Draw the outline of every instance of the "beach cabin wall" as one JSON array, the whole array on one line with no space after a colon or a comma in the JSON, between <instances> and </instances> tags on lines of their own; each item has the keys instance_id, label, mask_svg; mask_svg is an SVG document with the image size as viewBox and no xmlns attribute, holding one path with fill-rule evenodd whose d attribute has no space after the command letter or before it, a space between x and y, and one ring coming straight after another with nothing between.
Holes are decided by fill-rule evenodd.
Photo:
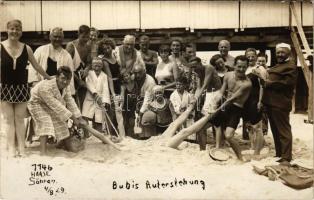
<instances>
[{"instance_id":1,"label":"beach cabin wall","mask_svg":"<svg viewBox=\"0 0 314 200\"><path fill-rule=\"evenodd\" d=\"M305 26L313 26L314 15L313 14L313 4L309 2L303 2L302 7L302 25Z\"/></svg>"},{"instance_id":2,"label":"beach cabin wall","mask_svg":"<svg viewBox=\"0 0 314 200\"><path fill-rule=\"evenodd\" d=\"M11 2L4 1L0 1L0 28L1 32L6 30L6 25L7 21L14 19L18 19L22 21L23 25L23 31L41 31L41 25L42 21L41 12L41 6L40 1L9 1Z\"/></svg>"},{"instance_id":3,"label":"beach cabin wall","mask_svg":"<svg viewBox=\"0 0 314 200\"><path fill-rule=\"evenodd\" d=\"M0 27L2 31L6 30L5 23L11 19L21 19L24 31L49 31L49 29L56 26L60 26L67 31L74 31L82 24L93 26L101 30L140 29L160 29L177 28L200 29L252 28L265 27L285 27L289 26L289 3L278 1L2 1L0 3L1 14ZM296 8L303 26L313 26L313 8L311 2L298 2ZM296 24L293 20L291 24Z\"/></svg>"},{"instance_id":4,"label":"beach cabin wall","mask_svg":"<svg viewBox=\"0 0 314 200\"><path fill-rule=\"evenodd\" d=\"M96 29L104 30L127 29L136 29L140 27L140 18L139 14L140 12L139 1L91 1L91 26L98 28Z\"/></svg>"},{"instance_id":5,"label":"beach cabin wall","mask_svg":"<svg viewBox=\"0 0 314 200\"><path fill-rule=\"evenodd\" d=\"M62 27L66 31L77 30L80 25L84 24L89 25L90 21L90 16L89 1L42 1L42 14L43 30L48 31L52 28L58 26Z\"/></svg>"}]
</instances>

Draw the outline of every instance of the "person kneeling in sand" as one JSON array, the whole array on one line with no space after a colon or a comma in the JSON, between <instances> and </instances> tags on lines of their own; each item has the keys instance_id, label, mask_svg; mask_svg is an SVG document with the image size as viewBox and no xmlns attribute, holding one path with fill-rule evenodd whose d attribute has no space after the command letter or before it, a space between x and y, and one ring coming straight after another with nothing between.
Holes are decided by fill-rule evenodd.
<instances>
[{"instance_id":1,"label":"person kneeling in sand","mask_svg":"<svg viewBox=\"0 0 314 200\"><path fill-rule=\"evenodd\" d=\"M31 98L27 106L32 117L35 123L35 135L40 137L40 146L41 154L44 155L47 153L47 145L48 137L51 137L55 141L59 142L69 137L70 135L67 121L71 119L76 126L85 128L98 138L103 141L109 144L112 144L112 142L93 129L88 127L87 122L83 120L80 112L71 94L69 85L72 77L72 72L70 68L66 66L60 66L57 71L56 78L49 80L44 80L38 83L31 91Z\"/></svg>"},{"instance_id":2,"label":"person kneeling in sand","mask_svg":"<svg viewBox=\"0 0 314 200\"><path fill-rule=\"evenodd\" d=\"M175 148L188 136L194 132L200 130L209 120L214 126L219 126L223 125L226 127L225 134L225 138L237 155L238 159L243 160L240 147L233 137L238 124L241 117L244 103L247 99L250 93L252 85L249 79L245 76L245 72L248 66L248 59L244 56L239 56L235 58L235 71L226 73L223 84L220 90L220 97L215 98L217 102L220 101L224 94L227 90L227 100L212 114L207 114L191 126L187 128L182 130L176 135L172 137L170 129L166 131L166 136L170 136L170 139L168 141L167 146ZM174 123L179 124L193 108L193 103ZM170 127L175 127L174 125Z\"/></svg>"},{"instance_id":3,"label":"person kneeling in sand","mask_svg":"<svg viewBox=\"0 0 314 200\"><path fill-rule=\"evenodd\" d=\"M64 66L58 68L56 78L49 80L44 80L38 83L31 91L31 97L29 102L27 106L30 113L35 123L35 135L40 137L40 144L41 154L46 154L47 150L46 145L47 145L48 137L52 137L54 141L60 141L70 136L67 123L69 119L73 120L74 125L79 126L85 122L82 118L79 110L73 98L72 98L69 86L72 77L72 73L71 68Z\"/></svg>"}]
</instances>

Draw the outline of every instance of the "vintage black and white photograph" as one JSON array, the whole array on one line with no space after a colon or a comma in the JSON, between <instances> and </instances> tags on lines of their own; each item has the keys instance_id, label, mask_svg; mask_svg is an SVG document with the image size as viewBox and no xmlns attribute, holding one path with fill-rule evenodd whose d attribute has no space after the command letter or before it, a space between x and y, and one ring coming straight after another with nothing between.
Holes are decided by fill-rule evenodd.
<instances>
[{"instance_id":1,"label":"vintage black and white photograph","mask_svg":"<svg viewBox=\"0 0 314 200\"><path fill-rule=\"evenodd\" d=\"M84 1L18 1L0 0L0 29L1 33L0 84L0 199L10 200L33 199L182 199L261 199L310 200L314 198L313 189L313 34L314 0L181 0Z\"/></svg>"}]
</instances>

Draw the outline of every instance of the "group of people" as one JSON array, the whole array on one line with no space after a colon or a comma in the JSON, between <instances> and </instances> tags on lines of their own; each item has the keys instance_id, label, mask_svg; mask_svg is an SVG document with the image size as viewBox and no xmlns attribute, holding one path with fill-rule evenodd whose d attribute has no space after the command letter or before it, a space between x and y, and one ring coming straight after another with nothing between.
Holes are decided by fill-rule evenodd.
<instances>
[{"instance_id":1,"label":"group of people","mask_svg":"<svg viewBox=\"0 0 314 200\"><path fill-rule=\"evenodd\" d=\"M229 55L230 43L226 40L220 41L218 45L219 54L212 56L209 63L204 64L200 58L196 56L196 44L185 44L179 39L173 39L170 44L161 44L157 52L150 49L150 38L143 34L139 39L139 50L135 49L136 39L134 35L126 35L121 45L117 46L112 38L107 37L99 38L99 30L83 25L79 27L77 39L68 43L65 49L62 47L64 36L62 28L56 27L50 30L50 43L39 47L34 53L29 46L19 41L22 35L22 24L18 19L7 22L8 39L1 43L1 111L6 127L5 132L8 136L8 148L10 153L20 156L25 155L25 132L24 119L29 113L33 121L35 136L39 137L42 155L47 152L47 142L51 140L59 142L69 137L68 120L73 121L74 126L91 126L99 132L117 142L127 136L141 140L161 134L167 138L167 146L175 148L184 140L195 140L200 146L200 150L205 150L207 142L207 129L212 126L216 141L216 148L221 148L225 141L229 143L239 159L243 160L240 146L233 136L242 117L245 129L249 134L254 153L257 157L264 145L263 130L269 121L275 143L276 155L281 163L288 164L292 158L292 137L289 117L292 96L297 74L295 65L290 58L290 48L288 44L281 43L276 46L276 54L277 62L276 66L266 67L267 56L253 48L246 49L245 54L235 58Z\"/></svg>"}]
</instances>

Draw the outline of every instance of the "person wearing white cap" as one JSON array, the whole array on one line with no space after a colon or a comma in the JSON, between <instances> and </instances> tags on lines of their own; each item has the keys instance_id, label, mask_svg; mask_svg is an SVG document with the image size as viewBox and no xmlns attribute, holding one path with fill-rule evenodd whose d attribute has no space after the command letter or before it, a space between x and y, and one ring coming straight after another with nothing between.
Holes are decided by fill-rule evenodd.
<instances>
[{"instance_id":1,"label":"person wearing white cap","mask_svg":"<svg viewBox=\"0 0 314 200\"><path fill-rule=\"evenodd\" d=\"M266 108L274 140L276 153L276 157L280 157L279 162L284 165L288 165L292 159L292 139L291 126L289 120L289 114L292 109L292 99L294 92L294 88L296 84L297 76L297 69L295 64L289 59L291 49L289 44L281 43L276 46L276 55L277 63L275 66L268 68L268 77L264 84L264 93L262 101Z\"/></svg>"},{"instance_id":2,"label":"person wearing white cap","mask_svg":"<svg viewBox=\"0 0 314 200\"><path fill-rule=\"evenodd\" d=\"M118 64L120 65L121 69L126 69L126 73L127 71L129 73L133 71L134 66L139 65L144 65L145 67L145 64L143 60L140 52L135 49L135 40L136 40L135 36L131 35L126 35L123 40L122 45L116 47L115 52L116 50L116 55Z\"/></svg>"},{"instance_id":3,"label":"person wearing white cap","mask_svg":"<svg viewBox=\"0 0 314 200\"><path fill-rule=\"evenodd\" d=\"M276 49L281 48L285 48L289 49L290 52L291 50L291 46L289 44L285 43L280 43L276 45Z\"/></svg>"}]
</instances>

